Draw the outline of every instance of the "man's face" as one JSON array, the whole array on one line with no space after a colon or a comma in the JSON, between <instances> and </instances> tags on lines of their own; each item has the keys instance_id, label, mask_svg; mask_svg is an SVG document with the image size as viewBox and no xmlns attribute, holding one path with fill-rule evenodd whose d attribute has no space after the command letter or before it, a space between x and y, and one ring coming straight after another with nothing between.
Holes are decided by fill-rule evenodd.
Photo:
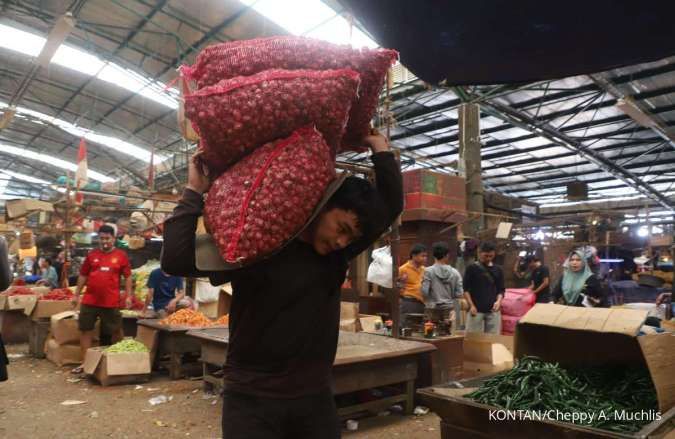
<instances>
[{"instance_id":1,"label":"man's face","mask_svg":"<svg viewBox=\"0 0 675 439\"><path fill-rule=\"evenodd\" d=\"M488 265L494 260L496 253L495 251L480 251L479 254L479 258L481 263Z\"/></svg>"},{"instance_id":2,"label":"man's face","mask_svg":"<svg viewBox=\"0 0 675 439\"><path fill-rule=\"evenodd\" d=\"M412 256L412 259L415 264L415 265L419 266L426 265L428 256L427 252L422 252Z\"/></svg>"},{"instance_id":3,"label":"man's face","mask_svg":"<svg viewBox=\"0 0 675 439\"><path fill-rule=\"evenodd\" d=\"M528 266L530 270L533 270L537 268L538 264L539 263L535 260L533 260L529 262Z\"/></svg>"},{"instance_id":4,"label":"man's face","mask_svg":"<svg viewBox=\"0 0 675 439\"><path fill-rule=\"evenodd\" d=\"M316 252L321 255L325 255L331 252L342 249L361 236L360 233L357 216L354 212L336 208L321 213L314 223L314 228L312 238L312 244Z\"/></svg>"},{"instance_id":5,"label":"man's face","mask_svg":"<svg viewBox=\"0 0 675 439\"><path fill-rule=\"evenodd\" d=\"M114 237L112 234L106 233L100 233L99 236L100 249L107 253L113 249L114 241Z\"/></svg>"}]
</instances>

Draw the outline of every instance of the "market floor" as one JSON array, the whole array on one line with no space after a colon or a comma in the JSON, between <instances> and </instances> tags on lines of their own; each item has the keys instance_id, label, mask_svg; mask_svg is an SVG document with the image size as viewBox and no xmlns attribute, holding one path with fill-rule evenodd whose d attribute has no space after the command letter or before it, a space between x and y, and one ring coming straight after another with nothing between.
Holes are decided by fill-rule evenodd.
<instances>
[{"instance_id":1,"label":"market floor","mask_svg":"<svg viewBox=\"0 0 675 439\"><path fill-rule=\"evenodd\" d=\"M202 394L201 381L170 381L164 376L153 377L152 381L141 386L134 385L102 387L87 380L76 381L67 367L60 368L46 360L38 360L27 356L27 345L10 345L7 350L10 356L9 381L0 384L0 437L11 437L15 439L72 438L186 438L220 438L220 399ZM419 417L392 415L360 419L357 432L344 431L343 435L351 439L372 438L440 439L438 416L431 414ZM160 395L172 398L169 402L153 406L147 400ZM84 402L74 405L62 405L67 400Z\"/></svg>"}]
</instances>

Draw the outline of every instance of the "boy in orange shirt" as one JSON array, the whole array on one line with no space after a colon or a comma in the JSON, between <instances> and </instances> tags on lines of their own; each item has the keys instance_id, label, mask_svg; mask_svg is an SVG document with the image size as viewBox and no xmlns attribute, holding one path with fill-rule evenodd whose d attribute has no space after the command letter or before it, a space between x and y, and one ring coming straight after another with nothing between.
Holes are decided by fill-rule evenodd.
<instances>
[{"instance_id":1,"label":"boy in orange shirt","mask_svg":"<svg viewBox=\"0 0 675 439\"><path fill-rule=\"evenodd\" d=\"M402 327L407 327L405 320L407 314L423 314L425 309L424 299L421 290L422 282L425 270L425 264L427 260L427 248L422 244L415 244L412 248L410 254L410 260L399 268L399 281L401 285L401 300L400 305L401 321Z\"/></svg>"}]
</instances>

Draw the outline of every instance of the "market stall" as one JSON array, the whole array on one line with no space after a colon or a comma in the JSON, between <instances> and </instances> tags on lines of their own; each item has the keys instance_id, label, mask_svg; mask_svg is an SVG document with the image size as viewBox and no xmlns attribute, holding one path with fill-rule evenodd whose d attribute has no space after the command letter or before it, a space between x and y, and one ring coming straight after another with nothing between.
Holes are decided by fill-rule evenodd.
<instances>
[{"instance_id":1,"label":"market stall","mask_svg":"<svg viewBox=\"0 0 675 439\"><path fill-rule=\"evenodd\" d=\"M386 338L371 334L340 331L336 356L333 367L334 393L339 395L386 386L397 385L401 387L399 393L380 399L338 409L338 414L343 417L362 411L374 411L383 410L397 403L404 403L406 413L411 415L414 405L414 397L415 381L418 376L418 360L420 356L435 350L433 346L423 343ZM217 375L226 359L230 331L226 328L191 329L187 335L200 343L205 385L209 391L213 388L222 389L223 379Z\"/></svg>"}]
</instances>

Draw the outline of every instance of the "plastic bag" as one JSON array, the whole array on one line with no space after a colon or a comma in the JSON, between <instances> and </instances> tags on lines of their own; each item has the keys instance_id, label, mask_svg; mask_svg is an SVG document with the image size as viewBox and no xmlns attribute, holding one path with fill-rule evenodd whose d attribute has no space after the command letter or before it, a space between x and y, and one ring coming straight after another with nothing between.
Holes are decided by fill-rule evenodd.
<instances>
[{"instance_id":1,"label":"plastic bag","mask_svg":"<svg viewBox=\"0 0 675 439\"><path fill-rule=\"evenodd\" d=\"M195 287L196 287L195 296L196 301L200 303L212 303L218 301L220 292L221 286L212 286L208 278L199 278L196 280Z\"/></svg>"},{"instance_id":2,"label":"plastic bag","mask_svg":"<svg viewBox=\"0 0 675 439\"><path fill-rule=\"evenodd\" d=\"M373 250L372 255L373 260L368 268L367 281L381 286L387 288L392 288L392 260L390 246L386 246Z\"/></svg>"},{"instance_id":3,"label":"plastic bag","mask_svg":"<svg viewBox=\"0 0 675 439\"><path fill-rule=\"evenodd\" d=\"M520 317L527 313L534 305L536 301L536 296L532 290L528 289L506 289L504 297L501 303L501 310L503 315Z\"/></svg>"},{"instance_id":4,"label":"plastic bag","mask_svg":"<svg viewBox=\"0 0 675 439\"><path fill-rule=\"evenodd\" d=\"M242 159L215 180L208 194L204 210L206 226L211 232L221 255L227 263L246 263L270 254L295 235L306 222L321 199L328 185L336 176L330 149L319 132L311 127L305 127L295 132L288 138L268 143Z\"/></svg>"},{"instance_id":5,"label":"plastic bag","mask_svg":"<svg viewBox=\"0 0 675 439\"><path fill-rule=\"evenodd\" d=\"M343 136L349 112L359 84L359 75L351 69L321 71L299 70L269 70L250 76L222 80L218 84L203 88L185 98L185 110L200 138L201 143L208 166L216 172L220 172L249 152L267 142L286 137L299 128L312 124L321 132L329 145L335 150Z\"/></svg>"},{"instance_id":6,"label":"plastic bag","mask_svg":"<svg viewBox=\"0 0 675 439\"><path fill-rule=\"evenodd\" d=\"M251 75L270 69L311 69L315 70L352 69L361 74L361 84L359 93L354 99L345 136L340 150L363 150L358 143L369 133L369 124L375 113L387 70L397 61L398 55L397 51L386 49L354 49L349 46L332 44L324 41L304 37L286 36L264 38L227 42L209 46L201 51L193 66L183 66L181 70L185 78L196 81L199 88L215 84L224 79L240 76Z\"/></svg>"}]
</instances>

